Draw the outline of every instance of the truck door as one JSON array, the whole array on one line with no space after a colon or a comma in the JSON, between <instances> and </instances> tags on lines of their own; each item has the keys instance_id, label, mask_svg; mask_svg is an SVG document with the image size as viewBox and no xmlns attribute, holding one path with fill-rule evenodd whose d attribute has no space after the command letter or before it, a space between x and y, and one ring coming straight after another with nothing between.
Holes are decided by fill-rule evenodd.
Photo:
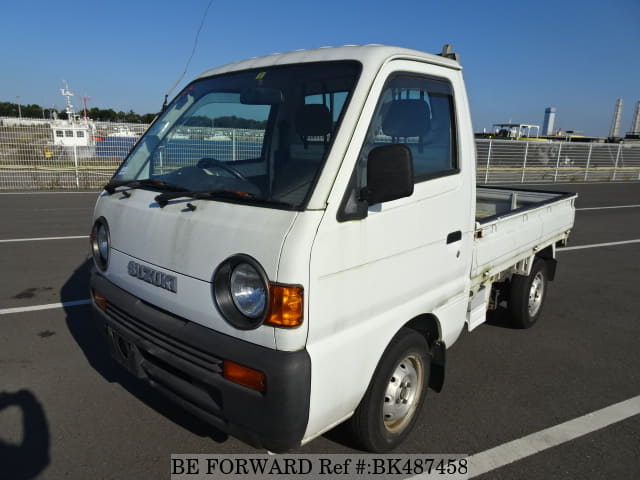
<instances>
[{"instance_id":1,"label":"truck door","mask_svg":"<svg viewBox=\"0 0 640 480\"><path fill-rule=\"evenodd\" d=\"M323 409L322 404L336 404L335 394L345 395L344 401L355 408L384 349L401 326L418 315L436 313L441 317L443 338L457 336L464 323L468 292L471 255L474 169L461 160L463 156L473 159L473 149L466 143L463 152L460 147L460 130L456 115L455 83L463 89L460 75L451 80L443 73L446 69L427 64L399 60L390 62L381 70L366 103L343 164L354 164L347 187L339 198L332 192L327 211L318 230L311 257L310 322L308 349L322 356L327 362L322 372L313 371L320 386L325 382L317 376L329 375L333 384L329 398L323 399L323 392L312 393L312 408ZM399 142L409 147L413 160L414 192L408 197L372 205L363 204L361 193L366 186L367 156L375 147ZM467 116L466 99L463 93L462 108Z\"/></svg>"}]
</instances>

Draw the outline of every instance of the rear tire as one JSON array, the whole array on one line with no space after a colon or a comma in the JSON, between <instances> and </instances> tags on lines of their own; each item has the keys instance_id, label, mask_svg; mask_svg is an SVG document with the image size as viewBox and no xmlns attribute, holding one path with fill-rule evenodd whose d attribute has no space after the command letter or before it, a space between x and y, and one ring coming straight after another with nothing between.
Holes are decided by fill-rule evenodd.
<instances>
[{"instance_id":1,"label":"rear tire","mask_svg":"<svg viewBox=\"0 0 640 480\"><path fill-rule=\"evenodd\" d=\"M407 436L414 426L424 401L429 380L430 366L429 346L424 337L414 330L403 327L392 340L385 351L377 367L368 389L350 421L351 432L364 450L378 453L387 452L398 446Z\"/></svg>"},{"instance_id":2,"label":"rear tire","mask_svg":"<svg viewBox=\"0 0 640 480\"><path fill-rule=\"evenodd\" d=\"M511 319L511 323L515 328L526 329L532 327L537 321L541 313L546 296L548 285L548 272L546 262L542 259L536 257L529 276L513 275L511 281L509 299L509 308Z\"/></svg>"}]
</instances>

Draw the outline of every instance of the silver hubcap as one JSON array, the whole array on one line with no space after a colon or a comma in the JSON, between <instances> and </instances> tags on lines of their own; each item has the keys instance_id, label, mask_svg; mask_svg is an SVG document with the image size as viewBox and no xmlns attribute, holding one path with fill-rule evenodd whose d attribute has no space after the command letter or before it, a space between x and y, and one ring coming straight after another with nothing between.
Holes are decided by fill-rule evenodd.
<instances>
[{"instance_id":1,"label":"silver hubcap","mask_svg":"<svg viewBox=\"0 0 640 480\"><path fill-rule=\"evenodd\" d=\"M535 276L531 284L529 295L528 306L528 312L530 317L533 317L537 314L541 307L544 294L545 285L544 281L544 277L542 273L538 272Z\"/></svg>"},{"instance_id":2,"label":"silver hubcap","mask_svg":"<svg viewBox=\"0 0 640 480\"><path fill-rule=\"evenodd\" d=\"M420 399L424 376L424 371L422 360L418 357L414 355L409 355L398 363L391 376L384 395L383 414L383 421L386 429L391 432L396 433L402 431L410 421L415 411Z\"/></svg>"}]
</instances>

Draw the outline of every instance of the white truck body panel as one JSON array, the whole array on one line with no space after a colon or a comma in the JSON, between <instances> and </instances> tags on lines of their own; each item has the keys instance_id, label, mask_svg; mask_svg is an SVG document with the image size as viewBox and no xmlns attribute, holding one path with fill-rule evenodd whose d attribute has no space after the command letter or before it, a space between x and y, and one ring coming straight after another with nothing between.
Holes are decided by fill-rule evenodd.
<instances>
[{"instance_id":1,"label":"white truck body panel","mask_svg":"<svg viewBox=\"0 0 640 480\"><path fill-rule=\"evenodd\" d=\"M333 423L356 408L384 350L398 329L397 318L408 320L426 312L441 310L445 317L441 323L447 344L453 343L464 326L473 238L473 220L468 213L473 209L472 184L475 174L475 148L473 142L459 142L462 173L416 184L413 196L369 207L368 218L357 222L337 222L336 215L340 201L354 167L382 88L389 75L395 72L413 72L451 80L456 96L464 97L464 85L459 71L427 63L392 60L385 63L377 76L362 108L361 118L346 149L346 153L311 253L310 317L319 319L310 325L307 347L314 361L309 427L306 436L312 438L328 423ZM462 241L449 245L444 242L448 233L456 230L462 231ZM461 120L459 138L464 140L472 125ZM461 100L459 119L469 118Z\"/></svg>"},{"instance_id":2,"label":"white truck body panel","mask_svg":"<svg viewBox=\"0 0 640 480\"><path fill-rule=\"evenodd\" d=\"M121 199L118 193L100 196L94 216L108 219L111 232L113 255L105 277L116 285L154 306L216 331L273 349L288 351L308 350L311 361L311 390L308 422L303 442L309 441L351 415L359 404L391 339L408 321L427 314L438 321L440 339L449 347L456 341L466 324L470 330L484 321L493 280L520 271L535 254L566 240L574 222L574 196L475 187L475 143L461 67L455 60L394 47L366 46L301 51L247 60L208 71L201 78L242 70L280 65L331 60L358 60L363 68L305 211L291 211L207 200L197 202L197 212L184 212L184 203L170 204L161 209L154 205L155 192L140 189L132 190L130 198ZM417 183L411 196L369 206L364 220L338 221L338 211L356 164L380 96L390 75L399 72L446 80L451 86L455 103L457 172ZM261 264L270 281L304 287L304 322L298 328L286 329L262 325L252 330L239 330L226 321L217 308L211 292L212 277L218 265L233 254L248 254ZM154 287L127 274L127 262L138 260L178 276L180 287L176 294Z\"/></svg>"}]
</instances>

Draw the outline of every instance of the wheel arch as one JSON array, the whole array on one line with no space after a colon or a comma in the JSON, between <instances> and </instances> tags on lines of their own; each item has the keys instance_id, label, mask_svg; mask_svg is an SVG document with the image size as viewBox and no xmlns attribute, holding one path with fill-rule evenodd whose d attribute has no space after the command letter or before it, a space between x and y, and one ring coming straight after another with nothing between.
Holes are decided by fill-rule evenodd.
<instances>
[{"instance_id":1,"label":"wheel arch","mask_svg":"<svg viewBox=\"0 0 640 480\"><path fill-rule=\"evenodd\" d=\"M442 333L439 319L434 314L421 314L404 324L403 327L409 328L416 331L422 335L425 339L430 348L430 353L431 360L430 365L429 388L437 392L441 391L443 387L445 378L446 346L442 340Z\"/></svg>"},{"instance_id":2,"label":"wheel arch","mask_svg":"<svg viewBox=\"0 0 640 480\"><path fill-rule=\"evenodd\" d=\"M430 347L433 343L441 338L441 329L439 320L434 314L421 314L407 322L402 326L415 330L424 336Z\"/></svg>"}]
</instances>

